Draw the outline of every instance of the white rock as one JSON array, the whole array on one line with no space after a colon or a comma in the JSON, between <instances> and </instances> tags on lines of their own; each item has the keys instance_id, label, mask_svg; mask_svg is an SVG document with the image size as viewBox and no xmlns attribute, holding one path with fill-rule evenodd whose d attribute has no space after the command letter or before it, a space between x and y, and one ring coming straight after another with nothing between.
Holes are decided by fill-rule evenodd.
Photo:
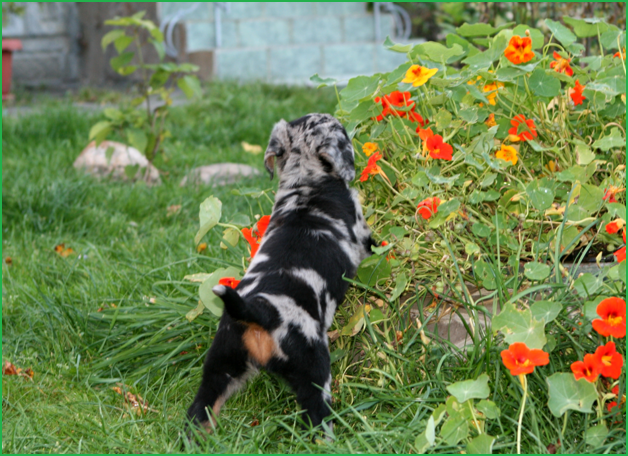
<instances>
[{"instance_id":1,"label":"white rock","mask_svg":"<svg viewBox=\"0 0 628 456\"><path fill-rule=\"evenodd\" d=\"M182 187L189 182L197 184L214 185L224 185L234 183L242 179L259 176L260 172L256 169L248 165L232 163L222 163L218 164L203 166L191 170L188 176L184 177L180 184Z\"/></svg>"},{"instance_id":2,"label":"white rock","mask_svg":"<svg viewBox=\"0 0 628 456\"><path fill-rule=\"evenodd\" d=\"M78 169L83 169L87 172L98 177L110 176L115 179L129 180L125 172L125 167L130 166L139 165L139 169L134 179L143 179L148 166L148 174L146 178L147 183L152 184L160 184L159 172L154 166L150 164L146 158L139 150L121 143L113 141L104 141L97 146L93 140L87 146L80 154L75 161L73 166ZM108 155L107 152L109 148L113 149Z\"/></svg>"}]
</instances>

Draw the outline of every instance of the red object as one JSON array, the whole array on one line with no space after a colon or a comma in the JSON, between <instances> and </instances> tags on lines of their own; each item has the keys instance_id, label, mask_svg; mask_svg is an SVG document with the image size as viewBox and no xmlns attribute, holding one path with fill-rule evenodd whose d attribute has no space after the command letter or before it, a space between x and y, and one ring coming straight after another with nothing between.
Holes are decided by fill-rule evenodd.
<instances>
[{"instance_id":1,"label":"red object","mask_svg":"<svg viewBox=\"0 0 628 456\"><path fill-rule=\"evenodd\" d=\"M501 351L502 362L510 370L511 376L531 374L536 366L543 366L549 364L549 354L539 349L529 349L525 343L515 342L506 350Z\"/></svg>"},{"instance_id":2,"label":"red object","mask_svg":"<svg viewBox=\"0 0 628 456\"><path fill-rule=\"evenodd\" d=\"M571 364L571 369L574 374L576 380L579 380L581 378L585 378L588 382L592 383L596 381L598 377L601 372L602 368L597 357L593 354L586 354L584 357L584 361L577 361Z\"/></svg>"},{"instance_id":3,"label":"red object","mask_svg":"<svg viewBox=\"0 0 628 456\"><path fill-rule=\"evenodd\" d=\"M22 50L22 42L17 39L3 39L2 42L2 101L12 98L10 93L12 73L12 55L13 51Z\"/></svg>"},{"instance_id":4,"label":"red object","mask_svg":"<svg viewBox=\"0 0 628 456\"><path fill-rule=\"evenodd\" d=\"M611 336L618 338L622 338L626 336L626 301L617 297L612 297L605 299L598 304L596 311L601 318L592 321L593 329L601 335L605 337ZM624 249L623 247L625 256L625 246Z\"/></svg>"}]
</instances>

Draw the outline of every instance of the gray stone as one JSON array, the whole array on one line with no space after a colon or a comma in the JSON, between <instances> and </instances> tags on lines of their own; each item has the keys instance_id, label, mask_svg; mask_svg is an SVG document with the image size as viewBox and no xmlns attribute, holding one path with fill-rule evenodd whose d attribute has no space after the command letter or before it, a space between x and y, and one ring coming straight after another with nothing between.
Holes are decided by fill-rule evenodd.
<instances>
[{"instance_id":1,"label":"gray stone","mask_svg":"<svg viewBox=\"0 0 628 456\"><path fill-rule=\"evenodd\" d=\"M268 17L310 17L314 15L315 4L311 2L267 2L265 5L265 15Z\"/></svg>"},{"instance_id":2,"label":"gray stone","mask_svg":"<svg viewBox=\"0 0 628 456\"><path fill-rule=\"evenodd\" d=\"M256 177L262 174L256 169L245 164L227 163L218 164L203 166L195 168L181 181L180 186L183 186L189 183L220 186L234 183L246 178Z\"/></svg>"},{"instance_id":3,"label":"gray stone","mask_svg":"<svg viewBox=\"0 0 628 456\"><path fill-rule=\"evenodd\" d=\"M375 62L374 53L375 44L343 44L341 45L325 45L323 50L324 56L324 75L329 76L335 75L338 76L355 76L363 74L370 74L374 73Z\"/></svg>"},{"instance_id":4,"label":"gray stone","mask_svg":"<svg viewBox=\"0 0 628 456\"><path fill-rule=\"evenodd\" d=\"M227 79L246 79L253 80L257 79L262 80L266 79L268 74L267 65L267 52L265 49L251 50L228 50L220 48L216 50L215 59L216 57L216 70L218 78Z\"/></svg>"},{"instance_id":5,"label":"gray stone","mask_svg":"<svg viewBox=\"0 0 628 456\"><path fill-rule=\"evenodd\" d=\"M331 2L325 3L321 2L317 2L316 5L318 15L326 15L335 16L355 14L364 14L366 11L366 2Z\"/></svg>"},{"instance_id":6,"label":"gray stone","mask_svg":"<svg viewBox=\"0 0 628 456\"><path fill-rule=\"evenodd\" d=\"M221 16L226 19L241 19L258 17L262 16L262 9L263 3L253 2L230 2L230 12Z\"/></svg>"},{"instance_id":7,"label":"gray stone","mask_svg":"<svg viewBox=\"0 0 628 456\"><path fill-rule=\"evenodd\" d=\"M73 165L77 169L81 169L99 178L108 176L120 180L129 180L125 172L125 167L138 165L139 167L134 179L143 179L149 184L161 184L159 172L153 165L149 163L145 156L135 148L124 144L112 141L103 141L100 145L96 146L95 141L91 141L88 145L77 158ZM107 154L107 149L111 149L109 154Z\"/></svg>"},{"instance_id":8,"label":"gray stone","mask_svg":"<svg viewBox=\"0 0 628 456\"><path fill-rule=\"evenodd\" d=\"M344 27L344 42L349 43L356 42L375 41L375 21L373 15L363 15L361 16L346 17L343 19ZM384 38L387 35L383 34Z\"/></svg>"},{"instance_id":9,"label":"gray stone","mask_svg":"<svg viewBox=\"0 0 628 456\"><path fill-rule=\"evenodd\" d=\"M215 36L214 24L210 22L188 22L186 26L186 47L188 52L194 52L204 50L209 50L215 48L216 37Z\"/></svg>"}]
</instances>

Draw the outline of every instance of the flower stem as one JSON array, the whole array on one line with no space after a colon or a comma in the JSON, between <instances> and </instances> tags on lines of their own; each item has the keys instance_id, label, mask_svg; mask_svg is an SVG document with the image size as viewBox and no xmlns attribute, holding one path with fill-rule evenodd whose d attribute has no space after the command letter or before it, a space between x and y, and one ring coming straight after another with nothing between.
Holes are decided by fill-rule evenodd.
<instances>
[{"instance_id":1,"label":"flower stem","mask_svg":"<svg viewBox=\"0 0 628 456\"><path fill-rule=\"evenodd\" d=\"M518 422L517 437L517 454L521 454L521 441L522 421L525 409L525 405L527 397L527 383L526 376L523 374L519 375L519 379L522 385L524 392L524 396L523 396L521 409Z\"/></svg>"}]
</instances>

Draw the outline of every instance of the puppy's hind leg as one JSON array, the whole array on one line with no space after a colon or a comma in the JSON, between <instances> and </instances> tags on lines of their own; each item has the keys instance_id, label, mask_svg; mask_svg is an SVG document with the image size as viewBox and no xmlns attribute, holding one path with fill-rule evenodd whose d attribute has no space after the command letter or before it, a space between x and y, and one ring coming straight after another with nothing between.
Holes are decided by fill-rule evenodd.
<instances>
[{"instance_id":1,"label":"puppy's hind leg","mask_svg":"<svg viewBox=\"0 0 628 456\"><path fill-rule=\"evenodd\" d=\"M228 314L224 313L220 322L218 330L204 364L202 382L194 401L188 410L187 415L190 421L207 429L211 429L210 419L215 423L214 417L218 416L220 409L230 395L237 391L256 370L249 362L248 353L242 341L242 337L246 327L232 319Z\"/></svg>"}]
</instances>

